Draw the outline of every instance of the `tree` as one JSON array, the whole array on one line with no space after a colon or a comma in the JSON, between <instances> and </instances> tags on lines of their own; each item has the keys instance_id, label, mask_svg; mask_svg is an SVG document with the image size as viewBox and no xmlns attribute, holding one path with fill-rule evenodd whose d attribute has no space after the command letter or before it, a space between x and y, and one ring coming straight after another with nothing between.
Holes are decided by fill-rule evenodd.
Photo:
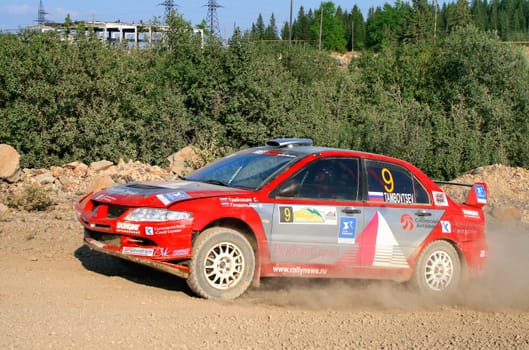
<instances>
[{"instance_id":1,"label":"tree","mask_svg":"<svg viewBox=\"0 0 529 350\"><path fill-rule=\"evenodd\" d=\"M335 6L332 2L323 2L317 12L316 10L316 16L319 20L312 24L311 28L314 35L320 39L324 49L333 50L341 52L345 52L346 43L343 26L341 22L341 18L337 17Z\"/></svg>"},{"instance_id":2,"label":"tree","mask_svg":"<svg viewBox=\"0 0 529 350\"><path fill-rule=\"evenodd\" d=\"M366 28L364 19L362 13L357 5L354 5L350 16L351 20L352 35L351 40L349 46L352 50L360 50L364 48L366 44L365 45L366 37Z\"/></svg>"},{"instance_id":3,"label":"tree","mask_svg":"<svg viewBox=\"0 0 529 350\"><path fill-rule=\"evenodd\" d=\"M437 36L436 30L437 30L435 14L435 8L429 4L427 0L412 0L413 5L409 12L409 16L407 18L406 26L404 34L404 41L414 43L425 43L431 40Z\"/></svg>"},{"instance_id":4,"label":"tree","mask_svg":"<svg viewBox=\"0 0 529 350\"><path fill-rule=\"evenodd\" d=\"M406 18L410 13L410 6L400 1L397 1L394 7L386 3L383 8L377 7L376 9L370 8L366 26L366 41L367 47L377 50L381 49L384 47L397 45L402 39L406 24Z\"/></svg>"},{"instance_id":5,"label":"tree","mask_svg":"<svg viewBox=\"0 0 529 350\"><path fill-rule=\"evenodd\" d=\"M468 145L476 148L477 154L473 160L465 164L466 168L481 163L489 164L509 162L514 165L528 164L529 158L527 154L528 139L520 135L529 132L526 114L529 108L527 80L529 69L527 61L521 52L511 47L499 44L496 34L482 32L472 25L467 27L455 29L451 35L446 38L441 47L443 54L438 56L432 71L435 83L433 87L439 94L438 100L443 102L445 110L452 111L456 108L462 108L466 112L457 114L462 118L474 118L478 121L469 121L477 134L473 138L479 145Z\"/></svg>"},{"instance_id":6,"label":"tree","mask_svg":"<svg viewBox=\"0 0 529 350\"><path fill-rule=\"evenodd\" d=\"M315 36L311 29L311 27L314 21L314 15L311 9L308 14L305 14L304 6L300 6L297 17L293 24L293 39L296 40L311 41L315 40L317 36Z\"/></svg>"},{"instance_id":7,"label":"tree","mask_svg":"<svg viewBox=\"0 0 529 350\"><path fill-rule=\"evenodd\" d=\"M261 14L260 13L255 24L252 24L252 31L251 29L252 37L256 40L261 40L265 38L265 32L266 30L263 18Z\"/></svg>"},{"instance_id":8,"label":"tree","mask_svg":"<svg viewBox=\"0 0 529 350\"><path fill-rule=\"evenodd\" d=\"M457 0L455 4L451 5L448 5L447 9L448 13L447 24L447 28L449 32L458 27L464 27L472 23L472 19L469 6L467 0ZM473 19L476 20L476 18Z\"/></svg>"},{"instance_id":9,"label":"tree","mask_svg":"<svg viewBox=\"0 0 529 350\"><path fill-rule=\"evenodd\" d=\"M279 39L277 32L277 27L275 17L273 13L272 14L269 23L264 32L264 34L263 39L268 40L275 40Z\"/></svg>"}]
</instances>

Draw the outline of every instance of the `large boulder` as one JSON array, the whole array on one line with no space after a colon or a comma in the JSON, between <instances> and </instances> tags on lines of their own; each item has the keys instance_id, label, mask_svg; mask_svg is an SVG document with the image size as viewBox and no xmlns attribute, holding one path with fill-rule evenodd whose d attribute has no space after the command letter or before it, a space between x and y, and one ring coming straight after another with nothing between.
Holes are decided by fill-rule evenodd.
<instances>
[{"instance_id":1,"label":"large boulder","mask_svg":"<svg viewBox=\"0 0 529 350\"><path fill-rule=\"evenodd\" d=\"M172 173L179 175L184 175L186 171L193 169L193 165L198 162L198 157L196 153L191 146L187 146L167 158L170 163L170 169Z\"/></svg>"},{"instance_id":2,"label":"large boulder","mask_svg":"<svg viewBox=\"0 0 529 350\"><path fill-rule=\"evenodd\" d=\"M5 144L0 144L0 179L5 180L9 182L15 182L18 180L20 171L20 156L16 149L9 145Z\"/></svg>"}]
</instances>

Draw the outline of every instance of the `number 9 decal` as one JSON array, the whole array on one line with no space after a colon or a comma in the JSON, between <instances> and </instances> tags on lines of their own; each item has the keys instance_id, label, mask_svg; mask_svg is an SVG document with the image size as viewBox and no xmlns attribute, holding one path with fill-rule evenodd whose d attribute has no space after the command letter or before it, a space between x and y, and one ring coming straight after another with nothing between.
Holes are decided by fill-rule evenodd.
<instances>
[{"instance_id":1,"label":"number 9 decal","mask_svg":"<svg viewBox=\"0 0 529 350\"><path fill-rule=\"evenodd\" d=\"M294 220L292 207L288 206L282 206L280 207L279 208L280 218L280 222L283 223L293 223Z\"/></svg>"},{"instance_id":2,"label":"number 9 decal","mask_svg":"<svg viewBox=\"0 0 529 350\"><path fill-rule=\"evenodd\" d=\"M385 184L384 188L386 192L391 193L394 191L394 180L392 174L390 170L386 168L383 168L381 171L382 180L383 180Z\"/></svg>"},{"instance_id":3,"label":"number 9 decal","mask_svg":"<svg viewBox=\"0 0 529 350\"><path fill-rule=\"evenodd\" d=\"M284 218L286 222L291 222L292 218L291 213L291 211L289 207L285 207L283 212Z\"/></svg>"}]
</instances>

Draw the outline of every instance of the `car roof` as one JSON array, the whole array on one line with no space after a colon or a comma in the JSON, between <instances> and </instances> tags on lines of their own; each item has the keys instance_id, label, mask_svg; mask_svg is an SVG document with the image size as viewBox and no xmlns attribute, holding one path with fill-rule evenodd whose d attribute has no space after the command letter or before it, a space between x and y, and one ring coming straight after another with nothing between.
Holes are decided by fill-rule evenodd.
<instances>
[{"instance_id":1,"label":"car roof","mask_svg":"<svg viewBox=\"0 0 529 350\"><path fill-rule=\"evenodd\" d=\"M363 151L330 147L314 146L312 139L304 138L280 138L267 141L265 146L261 146L247 149L241 152L247 153L259 151L277 151L281 153L298 157L304 157L312 154L317 155L328 153L339 153L345 156L354 156L379 160L390 161L396 163L405 164L414 167L412 164L405 160L381 154Z\"/></svg>"},{"instance_id":2,"label":"car roof","mask_svg":"<svg viewBox=\"0 0 529 350\"><path fill-rule=\"evenodd\" d=\"M382 158L396 160L400 160L395 158L379 154L362 151L330 147L314 146L312 139L304 138L280 138L267 141L265 146L254 147L246 150L247 152L264 151L281 151L281 153L299 156L304 156L312 154L331 153L338 153L354 155L358 155L376 158Z\"/></svg>"}]
</instances>

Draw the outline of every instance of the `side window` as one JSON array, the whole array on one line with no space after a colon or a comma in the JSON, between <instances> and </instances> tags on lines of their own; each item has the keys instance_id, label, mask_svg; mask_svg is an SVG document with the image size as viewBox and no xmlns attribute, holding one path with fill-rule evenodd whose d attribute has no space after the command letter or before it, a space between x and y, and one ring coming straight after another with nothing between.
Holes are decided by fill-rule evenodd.
<instances>
[{"instance_id":1,"label":"side window","mask_svg":"<svg viewBox=\"0 0 529 350\"><path fill-rule=\"evenodd\" d=\"M299 189L294 198L305 198L310 199L355 201L358 197L358 174L359 162L357 158L327 158L315 160L307 165L293 176L284 182L294 182L299 184Z\"/></svg>"},{"instance_id":2,"label":"side window","mask_svg":"<svg viewBox=\"0 0 529 350\"><path fill-rule=\"evenodd\" d=\"M414 177L414 181L415 199L416 203L427 204L431 203L430 202L430 198L428 194L428 193L420 182Z\"/></svg>"},{"instance_id":3,"label":"side window","mask_svg":"<svg viewBox=\"0 0 529 350\"><path fill-rule=\"evenodd\" d=\"M368 191L368 200L389 203L402 204L429 203L430 201L427 191L423 187L408 170L400 166L391 163L367 160L366 163Z\"/></svg>"}]
</instances>

